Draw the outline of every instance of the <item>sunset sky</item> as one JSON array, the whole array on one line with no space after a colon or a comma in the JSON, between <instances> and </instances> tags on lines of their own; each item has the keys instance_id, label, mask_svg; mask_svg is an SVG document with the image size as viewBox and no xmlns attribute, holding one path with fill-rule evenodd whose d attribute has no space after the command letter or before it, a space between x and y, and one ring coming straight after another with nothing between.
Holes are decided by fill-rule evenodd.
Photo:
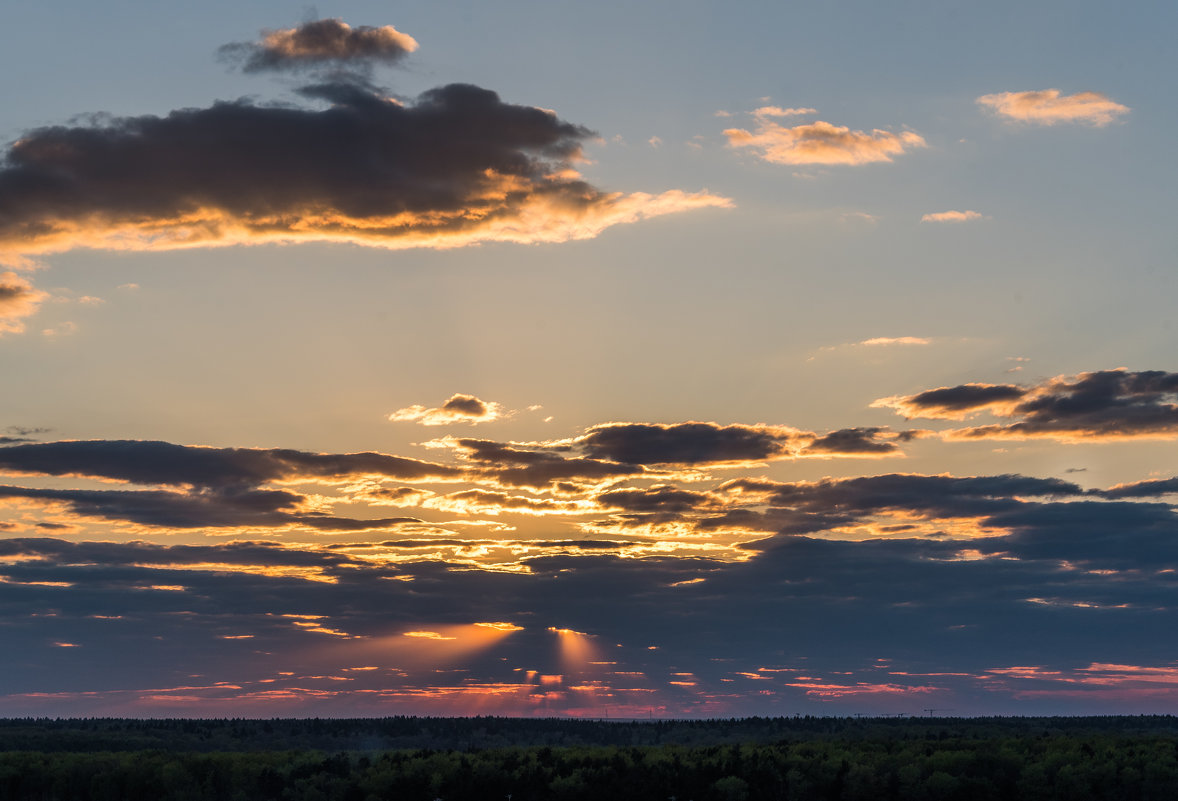
<instances>
[{"instance_id":1,"label":"sunset sky","mask_svg":"<svg viewBox=\"0 0 1178 801\"><path fill-rule=\"evenodd\" d=\"M1163 4L896 2L512 1L93 3L14 3L0 32L0 371L0 716L361 716L394 714L649 717L761 715L1178 713L1178 382L1174 202L1178 9Z\"/></svg>"}]
</instances>

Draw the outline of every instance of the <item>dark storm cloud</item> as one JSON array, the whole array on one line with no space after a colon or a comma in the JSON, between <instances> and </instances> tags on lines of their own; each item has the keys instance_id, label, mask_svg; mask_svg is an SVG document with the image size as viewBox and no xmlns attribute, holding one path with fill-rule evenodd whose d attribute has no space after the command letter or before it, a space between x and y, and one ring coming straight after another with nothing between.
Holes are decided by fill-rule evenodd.
<instances>
[{"instance_id":1,"label":"dark storm cloud","mask_svg":"<svg viewBox=\"0 0 1178 801\"><path fill-rule=\"evenodd\" d=\"M0 167L0 256L18 263L26 256L78 248L157 249L264 242L343 241L380 247L454 247L482 241L539 242L592 237L609 225L700 206L729 205L728 200L705 194L622 195L602 193L571 170L590 131L538 108L503 103L495 92L470 85L453 84L429 90L407 105L385 97L361 83L338 80L303 89L305 94L330 101L327 110L259 105L242 100L154 116L98 120L89 126L40 128L26 134L9 148Z\"/></svg>"},{"instance_id":2,"label":"dark storm cloud","mask_svg":"<svg viewBox=\"0 0 1178 801\"><path fill-rule=\"evenodd\" d=\"M364 67L374 63L395 64L417 49L417 43L412 37L389 26L351 26L339 19L325 19L307 22L295 28L265 31L259 42L231 43L220 48L219 53L226 59L240 64L244 72L272 71L330 66Z\"/></svg>"},{"instance_id":3,"label":"dark storm cloud","mask_svg":"<svg viewBox=\"0 0 1178 801\"><path fill-rule=\"evenodd\" d=\"M338 479L366 475L412 480L457 478L463 471L454 467L378 453L324 454L286 449L217 448L179 445L158 441L120 440L93 440L25 444L0 448L0 470L16 473L62 476L69 475L118 480L147 485L191 486L201 488L234 488L258 486L269 481L307 479Z\"/></svg>"},{"instance_id":4,"label":"dark storm cloud","mask_svg":"<svg viewBox=\"0 0 1178 801\"><path fill-rule=\"evenodd\" d=\"M629 464L672 465L691 465L753 462L786 457L805 437L799 431L778 426L722 425L708 422L687 422L678 424L610 423L592 427L574 442L588 457Z\"/></svg>"},{"instance_id":5,"label":"dark storm cloud","mask_svg":"<svg viewBox=\"0 0 1178 801\"><path fill-rule=\"evenodd\" d=\"M987 407L994 415L1012 422L956 429L942 435L952 439L1009 439L1048 438L1068 441L1145 438L1171 439L1178 436L1178 373L1116 369L1056 377L1029 388L983 385L971 385L935 390L908 397L887 398L876 402L876 406L888 406L907 416L959 417L962 411ZM996 393L999 397L983 400L984 393ZM971 407L967 400L971 395L976 398ZM959 405L952 405L956 396Z\"/></svg>"}]
</instances>

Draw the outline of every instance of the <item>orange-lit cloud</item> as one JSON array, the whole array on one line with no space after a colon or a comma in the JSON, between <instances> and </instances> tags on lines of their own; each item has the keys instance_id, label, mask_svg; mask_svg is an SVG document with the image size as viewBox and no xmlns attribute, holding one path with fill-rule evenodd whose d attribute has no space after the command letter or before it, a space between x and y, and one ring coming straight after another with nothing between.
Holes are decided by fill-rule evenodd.
<instances>
[{"instance_id":1,"label":"orange-lit cloud","mask_svg":"<svg viewBox=\"0 0 1178 801\"><path fill-rule=\"evenodd\" d=\"M414 405L400 409L390 414L388 419L395 422L406 421L416 422L428 426L436 426L456 423L475 424L493 421L506 415L498 402L484 401L472 395L458 393L453 395L438 408L429 408L419 405Z\"/></svg>"},{"instance_id":2,"label":"orange-lit cloud","mask_svg":"<svg viewBox=\"0 0 1178 801\"><path fill-rule=\"evenodd\" d=\"M249 72L316 67L328 65L341 66L346 64L352 67L369 62L396 63L419 47L414 38L389 25L379 27L367 26L352 27L338 19L325 19L308 22L296 28L264 31L261 41L254 43L236 43L220 47L220 52L225 58L242 62L243 71Z\"/></svg>"},{"instance_id":3,"label":"orange-lit cloud","mask_svg":"<svg viewBox=\"0 0 1178 801\"><path fill-rule=\"evenodd\" d=\"M47 293L35 289L30 282L10 271L0 273L0 335L7 332L20 333L26 328L23 319L36 313L42 302L48 297Z\"/></svg>"},{"instance_id":4,"label":"orange-lit cloud","mask_svg":"<svg viewBox=\"0 0 1178 801\"><path fill-rule=\"evenodd\" d=\"M962 211L952 210L948 211L924 214L921 219L922 222L965 222L975 220L982 219L983 215L978 212L971 210Z\"/></svg>"},{"instance_id":5,"label":"orange-lit cloud","mask_svg":"<svg viewBox=\"0 0 1178 801\"><path fill-rule=\"evenodd\" d=\"M1081 92L1071 95L1063 95L1057 88L1038 91L1007 92L984 95L975 100L978 104L1009 120L1044 125L1051 125L1067 122L1083 123L1103 127L1131 110L1127 107L1115 102L1103 94L1091 91Z\"/></svg>"},{"instance_id":6,"label":"orange-lit cloud","mask_svg":"<svg viewBox=\"0 0 1178 801\"><path fill-rule=\"evenodd\" d=\"M9 148L0 173L0 204L11 211L0 224L0 263L27 264L28 257L80 248L119 250L162 250L265 243L340 242L385 248L453 248L484 242L540 243L592 238L611 226L698 208L732 206L731 200L706 192L623 193L602 191L583 180L573 166L583 160L582 143L592 132L561 120L552 111L501 102L496 92L457 83L427 91L411 103L391 100L368 85L338 77L300 90L304 96L331 104L325 109L256 105L244 100L153 116L113 119L89 126L41 128L28 133Z\"/></svg>"},{"instance_id":7,"label":"orange-lit cloud","mask_svg":"<svg viewBox=\"0 0 1178 801\"><path fill-rule=\"evenodd\" d=\"M926 345L931 344L931 340L923 337L905 336L899 337L876 337L863 340L857 344L864 346L873 347L900 345Z\"/></svg>"},{"instance_id":8,"label":"orange-lit cloud","mask_svg":"<svg viewBox=\"0 0 1178 801\"><path fill-rule=\"evenodd\" d=\"M737 148L752 147L764 161L777 164L825 164L858 165L876 162L891 162L894 157L913 149L927 146L924 138L911 131L896 133L878 129L868 132L856 130L822 121L790 127L779 125L763 114L758 116L755 132L737 128L724 130L730 146Z\"/></svg>"}]
</instances>

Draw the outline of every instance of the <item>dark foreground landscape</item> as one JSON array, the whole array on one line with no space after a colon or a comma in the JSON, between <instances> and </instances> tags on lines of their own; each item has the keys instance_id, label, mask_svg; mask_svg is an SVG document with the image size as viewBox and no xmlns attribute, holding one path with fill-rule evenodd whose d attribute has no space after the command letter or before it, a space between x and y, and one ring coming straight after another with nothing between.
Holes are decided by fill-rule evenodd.
<instances>
[{"instance_id":1,"label":"dark foreground landscape","mask_svg":"<svg viewBox=\"0 0 1178 801\"><path fill-rule=\"evenodd\" d=\"M761 718L697 721L584 721L559 719L419 718L276 720L222 720L40 719L0 720L0 799L50 801L172 801L214 799L233 801L412 800L653 799L674 801L736 799L887 801L954 799L978 801L1121 799L1128 801L1172 801L1178 797L1178 718L1171 716L1066 718Z\"/></svg>"}]
</instances>

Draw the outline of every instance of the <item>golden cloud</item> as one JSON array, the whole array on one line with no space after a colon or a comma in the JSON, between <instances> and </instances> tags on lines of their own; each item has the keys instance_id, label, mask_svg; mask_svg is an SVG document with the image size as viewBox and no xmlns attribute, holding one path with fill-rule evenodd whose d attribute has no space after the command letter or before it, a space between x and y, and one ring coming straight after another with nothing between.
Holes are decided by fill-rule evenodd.
<instances>
[{"instance_id":1,"label":"golden cloud","mask_svg":"<svg viewBox=\"0 0 1178 801\"><path fill-rule=\"evenodd\" d=\"M773 122L764 114L758 114L756 133L737 128L727 129L724 133L732 147L751 147L758 151L759 157L768 162L778 164L832 164L855 165L877 162L891 162L893 157L912 149L928 146L925 140L915 132L907 131L898 134L878 129L868 132L856 130L822 121L790 127L786 127Z\"/></svg>"},{"instance_id":2,"label":"golden cloud","mask_svg":"<svg viewBox=\"0 0 1178 801\"><path fill-rule=\"evenodd\" d=\"M976 102L1002 117L1021 122L1049 125L1065 122L1084 123L1099 127L1113 122L1116 118L1129 112L1129 108L1112 100L1104 94L1089 91L1064 96L1057 88L1038 91L1007 92L984 95L977 98Z\"/></svg>"},{"instance_id":3,"label":"golden cloud","mask_svg":"<svg viewBox=\"0 0 1178 801\"><path fill-rule=\"evenodd\" d=\"M19 333L24 330L23 318L33 315L38 309L41 303L48 297L47 293L35 289L28 281L12 272L0 272L0 335L6 332Z\"/></svg>"}]
</instances>

